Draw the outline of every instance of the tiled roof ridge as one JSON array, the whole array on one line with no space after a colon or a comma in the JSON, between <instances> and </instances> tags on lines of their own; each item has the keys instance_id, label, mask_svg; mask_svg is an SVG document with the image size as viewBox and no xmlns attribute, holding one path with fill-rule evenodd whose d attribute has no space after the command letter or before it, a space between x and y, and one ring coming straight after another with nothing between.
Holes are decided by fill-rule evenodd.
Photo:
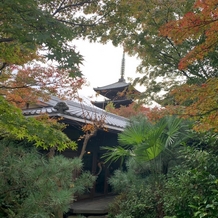
<instances>
[{"instance_id":1,"label":"tiled roof ridge","mask_svg":"<svg viewBox=\"0 0 218 218\"><path fill-rule=\"evenodd\" d=\"M72 106L75 107L75 106L79 109L81 109L83 106L87 108L83 108L86 109L90 109L91 112L99 112L107 114L115 118L121 118L127 121L130 120L126 118L115 114L109 112L103 109L97 107L93 105L89 105L82 102L79 102L81 103L71 100L62 100L55 96L52 96L52 98L56 98L57 100L65 102L68 106ZM70 108L65 112L63 113L67 113L67 111L71 111L70 110ZM54 104L53 108L55 106Z\"/></svg>"},{"instance_id":2,"label":"tiled roof ridge","mask_svg":"<svg viewBox=\"0 0 218 218\"><path fill-rule=\"evenodd\" d=\"M100 121L101 119L105 120L105 124L108 128L115 129L119 130L119 131L123 130L129 121L130 120L126 118L106 111L95 106L90 104L90 105L84 102L77 102L73 100L63 100L55 96L53 96L46 102L42 100L40 101L47 104L45 107L31 108L23 110L23 114L26 116L37 116L43 113L47 113L51 116L62 116L69 119L74 120L80 121L85 123L88 122L92 122L96 120ZM58 106L58 103L60 107L61 106L59 110Z\"/></svg>"}]
</instances>

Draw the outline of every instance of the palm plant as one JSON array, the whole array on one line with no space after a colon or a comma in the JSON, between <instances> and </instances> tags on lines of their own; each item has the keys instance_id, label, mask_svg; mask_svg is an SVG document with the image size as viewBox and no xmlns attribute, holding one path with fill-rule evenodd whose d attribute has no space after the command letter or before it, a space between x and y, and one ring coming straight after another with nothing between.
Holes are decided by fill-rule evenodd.
<instances>
[{"instance_id":1,"label":"palm plant","mask_svg":"<svg viewBox=\"0 0 218 218\"><path fill-rule=\"evenodd\" d=\"M119 146L113 147L104 147L107 151L103 156L106 162L112 162L121 159L121 164L126 157L131 157L135 158L138 162L149 162L152 172L161 172L163 165L167 166L169 161L174 157L173 149L182 144L186 140L190 134L189 129L189 124L183 120L175 116L167 116L161 119L157 123L152 123L144 117L140 116L132 119L129 124L123 132L118 135Z\"/></svg>"},{"instance_id":2,"label":"palm plant","mask_svg":"<svg viewBox=\"0 0 218 218\"><path fill-rule=\"evenodd\" d=\"M129 124L123 132L119 134L118 138L119 142L119 146L113 147L104 147L107 151L104 155L105 161L116 161L121 158L123 164L124 159L128 157L128 162L134 159L137 167L141 167L142 173L147 164L147 169L143 172L148 172L145 177L139 175L134 171L133 166L127 165L127 172L116 171L114 176L109 181L115 189L122 186L125 190L120 191L127 197L123 202L119 202L121 217L126 217L127 214L132 214L136 207L138 216L134 215L129 217L141 217L140 210L144 215L143 217L151 217L164 218L163 200L163 185L166 177L162 175L167 173L169 164L176 156L178 150L178 146L182 144L188 137L190 132L189 123L175 116L167 116L155 123L149 122L146 118L140 116L131 120ZM153 208L151 213L146 209L149 205L149 208ZM136 196L136 200L131 201L133 195ZM140 189L145 192L141 192L139 187L144 187ZM139 205L143 207L139 210ZM132 202L129 204L125 203L127 202ZM138 187L135 190L134 187Z\"/></svg>"}]
</instances>

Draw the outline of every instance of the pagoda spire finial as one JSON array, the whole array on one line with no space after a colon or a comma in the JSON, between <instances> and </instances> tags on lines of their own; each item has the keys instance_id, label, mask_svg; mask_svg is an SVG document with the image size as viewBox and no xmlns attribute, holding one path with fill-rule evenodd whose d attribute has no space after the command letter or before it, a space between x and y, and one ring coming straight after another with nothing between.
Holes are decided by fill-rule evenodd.
<instances>
[{"instance_id":1,"label":"pagoda spire finial","mask_svg":"<svg viewBox=\"0 0 218 218\"><path fill-rule=\"evenodd\" d=\"M124 77L125 69L125 53L123 50L123 56L121 66L121 79L120 77L119 82L125 81Z\"/></svg>"}]
</instances>

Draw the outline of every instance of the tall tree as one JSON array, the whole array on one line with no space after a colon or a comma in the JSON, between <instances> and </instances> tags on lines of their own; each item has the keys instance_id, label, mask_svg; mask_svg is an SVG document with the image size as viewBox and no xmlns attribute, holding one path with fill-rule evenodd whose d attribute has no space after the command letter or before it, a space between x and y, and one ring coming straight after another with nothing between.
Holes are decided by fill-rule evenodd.
<instances>
[{"instance_id":1,"label":"tall tree","mask_svg":"<svg viewBox=\"0 0 218 218\"><path fill-rule=\"evenodd\" d=\"M75 77L78 75L81 76L79 66L82 60L81 56L70 43L83 29L89 22L82 16L74 16L82 6L91 2L89 1L71 1L29 0L11 0L0 2L0 18L1 22L0 39L0 125L1 150L0 159L4 166L0 173L6 178L0 182L1 195L0 204L0 213L7 217L25 217L31 215L33 217L52 217L50 216L60 217L69 204L72 192L72 189L83 188L85 187L77 185L75 180L71 185L73 163L77 165L76 169L81 170L81 161L76 163L63 158L55 157L51 158L48 163L37 154L32 155L29 151L21 151L21 146L27 141L36 146L45 149L55 149L61 151L67 148L76 149L76 143L72 141L62 132L64 125L58 124L56 120L50 120L45 116L38 118L26 118L22 115L22 111L13 105L23 107L25 103L30 104L38 99L38 97L46 97L52 93L56 93L59 88L66 88L66 90L61 90L63 95L68 94L72 96L83 83L83 79ZM13 144L11 149L1 141L16 141L22 142L19 145ZM94 178L85 176L80 180L90 183ZM52 61L53 67L48 67L48 60ZM41 61L39 66L36 65L37 61ZM65 172L67 175L66 179L64 176ZM41 67L44 62L45 67ZM15 153L19 155L16 158ZM7 188L6 192L3 188ZM45 207L46 209L39 210Z\"/></svg>"},{"instance_id":2,"label":"tall tree","mask_svg":"<svg viewBox=\"0 0 218 218\"><path fill-rule=\"evenodd\" d=\"M218 15L217 0L196 0L194 5L192 9L181 18L176 20L171 21L161 28L161 32L164 36L172 38L177 44L181 43L189 38L195 39L199 42L188 52L188 54L180 60L179 64L179 68L182 69L187 68L191 64L197 60L202 60L206 56L212 51L217 51L218 39L217 40L218 24ZM217 61L217 54L216 59Z\"/></svg>"},{"instance_id":3,"label":"tall tree","mask_svg":"<svg viewBox=\"0 0 218 218\"><path fill-rule=\"evenodd\" d=\"M50 95L57 95L61 98L75 98L79 96L77 92L84 84L86 80L82 77L75 77L73 78L69 76L70 71L68 70L60 69L56 67L47 65L48 66L42 66L39 64L34 63L21 67L13 65L4 70L0 76L0 95L3 95L10 102L21 108L24 108L38 101L40 97L47 101Z\"/></svg>"},{"instance_id":4,"label":"tall tree","mask_svg":"<svg viewBox=\"0 0 218 218\"><path fill-rule=\"evenodd\" d=\"M62 89L62 96L68 96L72 97L81 86L84 79L77 78L82 75L78 66L82 63L83 58L76 50L71 41L80 35L84 30L87 25L93 25L90 18L86 18L83 14L78 12L87 4L89 4L93 1L76 1L66 0L62 1L58 0L53 1L47 0L41 0L37 1L33 0L18 0L16 1L10 0L0 2L0 17L1 21L0 38L0 94L6 96L8 100L13 101L18 105L22 107L27 102L31 103L39 97L47 97L46 94L56 94L58 90ZM47 65L52 63L52 67ZM74 79L68 78L73 77Z\"/></svg>"},{"instance_id":5,"label":"tall tree","mask_svg":"<svg viewBox=\"0 0 218 218\"><path fill-rule=\"evenodd\" d=\"M148 172L150 172L150 176L153 180L153 182L149 189L152 188L153 194L152 201L155 202L153 210L155 210L157 214L156 218L163 218L164 214L163 207L162 184L164 177L168 172L169 167L172 160L176 160L176 152L181 143L184 143L188 136L188 125L180 119L173 116L165 117L154 124L150 123L145 117L140 117L132 122L123 132L119 134L119 142L121 146L119 146L112 148L107 148L109 152L104 155L107 161L114 161L119 158L130 157L134 159L138 163L139 167L146 163L149 165ZM124 181L126 182L126 180L131 183L133 181L138 182L141 180L132 178L132 180L127 176L123 176ZM140 184L145 184L145 178L143 178L143 183L138 183L143 190L143 185ZM145 209L145 213L150 213ZM143 217L142 215L135 217ZM122 173L121 176L122 179Z\"/></svg>"},{"instance_id":6,"label":"tall tree","mask_svg":"<svg viewBox=\"0 0 218 218\"><path fill-rule=\"evenodd\" d=\"M192 84L188 83L176 88L171 92L173 99L174 106L169 106L167 107L175 113L191 118L196 121L195 129L199 131L204 131L213 130L217 131L218 114L217 93L217 76L218 78L217 70L210 69L206 70L209 62L215 67L217 68L218 58L217 54L218 42L217 38L218 24L218 17L217 0L204 0L206 1L196 0L191 10L182 17L171 21L161 27L160 31L163 36L170 37L176 44L180 44L191 39L199 42L194 46L192 46L182 58L179 63L179 69L187 69L190 65L195 66L200 62L204 62L203 73L204 80L198 80L198 84Z\"/></svg>"},{"instance_id":7,"label":"tall tree","mask_svg":"<svg viewBox=\"0 0 218 218\"><path fill-rule=\"evenodd\" d=\"M36 1L32 0L16 0L18 1L9 0L7 1L1 1L0 6L0 13L1 25L0 36L1 34L0 43L0 62L1 64L0 69L4 69L7 65L14 64L21 65L34 58L38 55L37 50L39 49L44 52L40 54L50 60L55 60L60 68L70 69L73 75L80 72L78 66L81 63L82 59L81 55L75 51L75 47L69 42L78 37L81 32L83 32L87 25L92 25L91 20L84 17L82 13L78 14L82 7L95 1L78 1L66 0L62 1L58 0L53 1L49 0L40 0Z\"/></svg>"},{"instance_id":8,"label":"tall tree","mask_svg":"<svg viewBox=\"0 0 218 218\"><path fill-rule=\"evenodd\" d=\"M178 19L184 16L187 12L191 10L194 2L194 0L188 1L182 0L176 1L168 0L164 1L156 0L143 0L135 1L131 0L111 1L104 0L94 4L88 5L85 8L84 12L88 14L93 13L93 17L96 13L96 21L102 16L99 24L95 27L88 27L85 33L91 41L94 40L104 43L111 39L114 45L121 44L130 55L136 55L141 59L141 63L137 70L143 75L138 77L135 82L145 85L146 89L142 96L147 99L152 99L159 100L161 97L160 93L168 92L170 88L177 84L188 81L194 83L201 81L205 82L211 75L216 74L217 68L217 64L215 52L212 60L206 59L189 66L185 69L178 69L178 65L182 57L193 47L198 43L198 39L188 39L181 44L177 44L169 37L160 35L160 27L172 20Z\"/></svg>"}]
</instances>

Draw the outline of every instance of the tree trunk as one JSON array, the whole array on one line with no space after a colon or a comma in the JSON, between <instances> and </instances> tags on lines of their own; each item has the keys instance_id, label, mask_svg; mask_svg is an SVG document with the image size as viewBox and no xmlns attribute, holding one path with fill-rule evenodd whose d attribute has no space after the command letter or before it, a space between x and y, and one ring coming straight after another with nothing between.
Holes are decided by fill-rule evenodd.
<instances>
[{"instance_id":1,"label":"tree trunk","mask_svg":"<svg viewBox=\"0 0 218 218\"><path fill-rule=\"evenodd\" d=\"M51 147L48 153L49 154L47 154L49 159L54 157L56 149L56 147Z\"/></svg>"},{"instance_id":2,"label":"tree trunk","mask_svg":"<svg viewBox=\"0 0 218 218\"><path fill-rule=\"evenodd\" d=\"M89 139L95 135L96 135L97 131L97 129L96 129L90 133L88 133L86 132L84 139L82 148L79 158L82 159L86 151L86 149Z\"/></svg>"}]
</instances>

